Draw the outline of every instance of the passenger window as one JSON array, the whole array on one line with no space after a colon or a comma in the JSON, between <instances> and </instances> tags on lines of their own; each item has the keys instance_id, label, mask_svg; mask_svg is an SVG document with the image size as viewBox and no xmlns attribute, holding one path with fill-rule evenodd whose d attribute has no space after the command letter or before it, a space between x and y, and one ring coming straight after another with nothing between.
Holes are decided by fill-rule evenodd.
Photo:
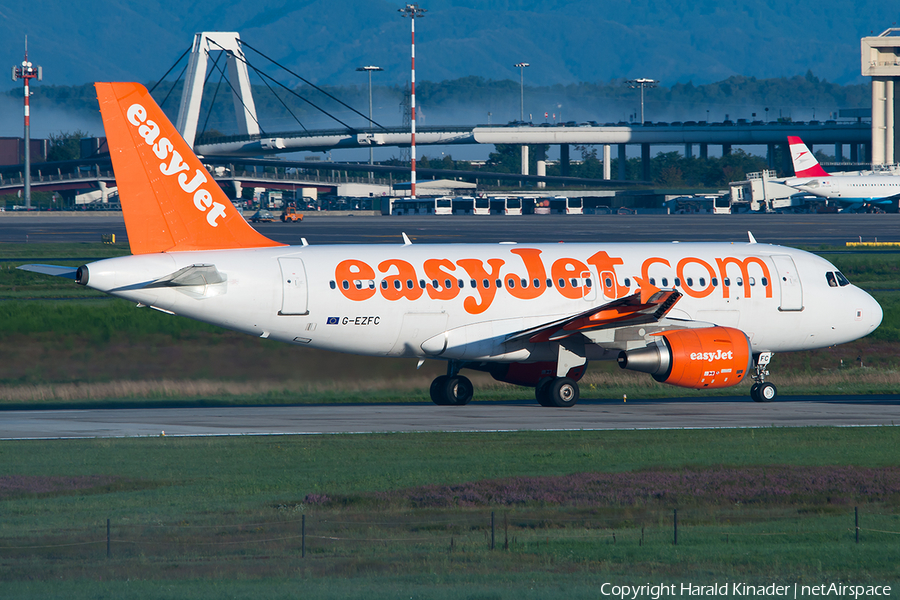
<instances>
[{"instance_id":1,"label":"passenger window","mask_svg":"<svg viewBox=\"0 0 900 600\"><path fill-rule=\"evenodd\" d=\"M668 287L668 279L664 277L661 281L663 287Z\"/></svg>"},{"instance_id":2,"label":"passenger window","mask_svg":"<svg viewBox=\"0 0 900 600\"><path fill-rule=\"evenodd\" d=\"M655 278L652 278L652 276L649 280L650 285L654 285L655 287Z\"/></svg>"},{"instance_id":3,"label":"passenger window","mask_svg":"<svg viewBox=\"0 0 900 600\"><path fill-rule=\"evenodd\" d=\"M382 280L381 283L381 287L386 290L388 288L388 284L386 280Z\"/></svg>"},{"instance_id":4,"label":"passenger window","mask_svg":"<svg viewBox=\"0 0 900 600\"><path fill-rule=\"evenodd\" d=\"M477 287L477 283L476 280L472 279L471 281L470 279L470 286L471 288L475 288Z\"/></svg>"},{"instance_id":5,"label":"passenger window","mask_svg":"<svg viewBox=\"0 0 900 600\"><path fill-rule=\"evenodd\" d=\"M419 280L419 286L421 289L425 289L426 285L426 284L425 280Z\"/></svg>"},{"instance_id":6,"label":"passenger window","mask_svg":"<svg viewBox=\"0 0 900 600\"><path fill-rule=\"evenodd\" d=\"M763 277L761 280L762 285L764 286L768 286L768 281L766 277Z\"/></svg>"},{"instance_id":7,"label":"passenger window","mask_svg":"<svg viewBox=\"0 0 900 600\"><path fill-rule=\"evenodd\" d=\"M500 279L496 279L495 282L495 287L497 288L501 288L502 286L502 282Z\"/></svg>"},{"instance_id":8,"label":"passenger window","mask_svg":"<svg viewBox=\"0 0 900 600\"><path fill-rule=\"evenodd\" d=\"M334 280L330 281L330 285L329 283L331 289L336 289L336 282Z\"/></svg>"},{"instance_id":9,"label":"passenger window","mask_svg":"<svg viewBox=\"0 0 900 600\"><path fill-rule=\"evenodd\" d=\"M688 287L692 287L693 285L693 281L690 277L686 279L686 282Z\"/></svg>"},{"instance_id":10,"label":"passenger window","mask_svg":"<svg viewBox=\"0 0 900 600\"><path fill-rule=\"evenodd\" d=\"M553 283L551 279L548 278L546 282L548 288L552 288L553 287Z\"/></svg>"},{"instance_id":11,"label":"passenger window","mask_svg":"<svg viewBox=\"0 0 900 600\"><path fill-rule=\"evenodd\" d=\"M681 286L681 282L679 278L677 276L674 280L674 283L676 287L680 287Z\"/></svg>"},{"instance_id":12,"label":"passenger window","mask_svg":"<svg viewBox=\"0 0 900 600\"><path fill-rule=\"evenodd\" d=\"M571 278L570 281L571 285L573 288L577 288L579 285L578 279L575 278Z\"/></svg>"},{"instance_id":13,"label":"passenger window","mask_svg":"<svg viewBox=\"0 0 900 600\"><path fill-rule=\"evenodd\" d=\"M490 286L490 281L487 279L483 279L482 284L482 285L484 289L488 289Z\"/></svg>"},{"instance_id":14,"label":"passenger window","mask_svg":"<svg viewBox=\"0 0 900 600\"><path fill-rule=\"evenodd\" d=\"M535 288L539 288L541 287L541 283L540 279L535 278L533 281L533 285Z\"/></svg>"},{"instance_id":15,"label":"passenger window","mask_svg":"<svg viewBox=\"0 0 900 600\"><path fill-rule=\"evenodd\" d=\"M450 279L446 279L444 283L445 285L445 289L450 289L452 285L451 281Z\"/></svg>"},{"instance_id":16,"label":"passenger window","mask_svg":"<svg viewBox=\"0 0 900 600\"><path fill-rule=\"evenodd\" d=\"M362 288L362 282L359 280L354 280L354 284L357 290L363 289Z\"/></svg>"},{"instance_id":17,"label":"passenger window","mask_svg":"<svg viewBox=\"0 0 900 600\"><path fill-rule=\"evenodd\" d=\"M394 285L395 289L400 290L402 286L400 280L394 280Z\"/></svg>"},{"instance_id":18,"label":"passenger window","mask_svg":"<svg viewBox=\"0 0 900 600\"><path fill-rule=\"evenodd\" d=\"M349 284L348 280L343 280L342 283L342 288L345 290L349 290Z\"/></svg>"},{"instance_id":19,"label":"passenger window","mask_svg":"<svg viewBox=\"0 0 900 600\"><path fill-rule=\"evenodd\" d=\"M705 278L701 277L699 280L699 284L700 286L705 288L706 287L706 283ZM689 285L691 285L691 284L689 280Z\"/></svg>"},{"instance_id":20,"label":"passenger window","mask_svg":"<svg viewBox=\"0 0 900 600\"><path fill-rule=\"evenodd\" d=\"M508 288L515 288L515 280L511 278L510 278L507 280L507 284Z\"/></svg>"},{"instance_id":21,"label":"passenger window","mask_svg":"<svg viewBox=\"0 0 900 600\"><path fill-rule=\"evenodd\" d=\"M465 285L463 280L462 279L458 279L457 281L459 289L463 289Z\"/></svg>"},{"instance_id":22,"label":"passenger window","mask_svg":"<svg viewBox=\"0 0 900 600\"><path fill-rule=\"evenodd\" d=\"M738 277L736 281L738 286L742 286L743 285L743 281L741 277Z\"/></svg>"},{"instance_id":23,"label":"passenger window","mask_svg":"<svg viewBox=\"0 0 900 600\"><path fill-rule=\"evenodd\" d=\"M565 288L566 284L564 279L560 278L557 283L558 283L558 287L563 288Z\"/></svg>"},{"instance_id":24,"label":"passenger window","mask_svg":"<svg viewBox=\"0 0 900 600\"><path fill-rule=\"evenodd\" d=\"M725 286L730 287L731 283L730 280L731 279L727 277L723 279L723 282Z\"/></svg>"},{"instance_id":25,"label":"passenger window","mask_svg":"<svg viewBox=\"0 0 900 600\"><path fill-rule=\"evenodd\" d=\"M711 279L711 283L713 287L717 287L718 285L718 279L714 277ZM702 284L702 280L701 278L701 282Z\"/></svg>"},{"instance_id":26,"label":"passenger window","mask_svg":"<svg viewBox=\"0 0 900 600\"><path fill-rule=\"evenodd\" d=\"M754 277L750 277L749 280L749 285L751 286L755 286L755 279Z\"/></svg>"},{"instance_id":27,"label":"passenger window","mask_svg":"<svg viewBox=\"0 0 900 600\"><path fill-rule=\"evenodd\" d=\"M528 283L527 279L523 279L525 278L521 279L521 286L523 289L528 287Z\"/></svg>"},{"instance_id":28,"label":"passenger window","mask_svg":"<svg viewBox=\"0 0 900 600\"><path fill-rule=\"evenodd\" d=\"M409 289L413 289L414 285L413 280L407 280L407 288Z\"/></svg>"},{"instance_id":29,"label":"passenger window","mask_svg":"<svg viewBox=\"0 0 900 600\"><path fill-rule=\"evenodd\" d=\"M630 288L631 286L630 278L626 278L625 277L624 282L625 287L626 287Z\"/></svg>"}]
</instances>

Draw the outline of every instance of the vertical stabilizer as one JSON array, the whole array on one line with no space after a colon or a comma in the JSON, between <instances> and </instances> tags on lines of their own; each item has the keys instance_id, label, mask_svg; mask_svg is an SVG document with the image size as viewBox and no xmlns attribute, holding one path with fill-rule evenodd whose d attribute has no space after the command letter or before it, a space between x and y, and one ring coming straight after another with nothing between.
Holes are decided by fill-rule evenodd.
<instances>
[{"instance_id":1,"label":"vertical stabilizer","mask_svg":"<svg viewBox=\"0 0 900 600\"><path fill-rule=\"evenodd\" d=\"M821 167L818 161L799 137L793 136L788 136L788 140L790 148L791 157L796 177L826 177L830 175Z\"/></svg>"},{"instance_id":2,"label":"vertical stabilizer","mask_svg":"<svg viewBox=\"0 0 900 600\"><path fill-rule=\"evenodd\" d=\"M258 233L246 222L144 87L136 83L95 83L130 245L133 254L179 251L269 247L282 245Z\"/></svg>"}]
</instances>

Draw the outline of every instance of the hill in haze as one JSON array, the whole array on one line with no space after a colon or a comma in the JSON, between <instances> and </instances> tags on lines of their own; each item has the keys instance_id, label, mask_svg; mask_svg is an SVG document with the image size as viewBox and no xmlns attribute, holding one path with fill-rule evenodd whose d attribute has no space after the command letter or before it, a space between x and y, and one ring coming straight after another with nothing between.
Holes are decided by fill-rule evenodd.
<instances>
[{"instance_id":1,"label":"hill in haze","mask_svg":"<svg viewBox=\"0 0 900 600\"><path fill-rule=\"evenodd\" d=\"M427 0L420 3L429 12L417 22L417 63L419 80L443 81L467 76L519 80L515 62L530 62L525 81L536 86L608 81L615 78L650 77L667 83L708 83L739 75L767 78L799 75L811 70L818 76L839 83L861 83L859 37L882 31L898 18L882 2L830 0L790 3L774 0L674 0L666 3L647 0ZM85 4L51 0L6 0L0 7L0 49L9 66L22 60L23 32L29 35L32 62L43 65L47 84L69 85L101 80L157 81L189 46L196 31L237 31L253 46L318 84L341 85L360 83L364 76L354 68L373 63L386 69L375 78L385 85L401 85L409 76L409 22L396 12L405 3L380 0L210 0L195 3L169 0L145 0L139 3L96 0Z\"/></svg>"}]
</instances>

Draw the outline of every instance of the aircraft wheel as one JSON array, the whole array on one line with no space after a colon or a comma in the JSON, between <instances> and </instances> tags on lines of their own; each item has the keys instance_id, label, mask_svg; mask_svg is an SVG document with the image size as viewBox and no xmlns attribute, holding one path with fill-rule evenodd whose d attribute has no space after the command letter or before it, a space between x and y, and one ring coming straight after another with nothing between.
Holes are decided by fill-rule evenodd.
<instances>
[{"instance_id":1,"label":"aircraft wheel","mask_svg":"<svg viewBox=\"0 0 900 600\"><path fill-rule=\"evenodd\" d=\"M751 386L750 393L751 399L755 402L761 402L761 401L758 396L759 383L755 383Z\"/></svg>"},{"instance_id":2,"label":"aircraft wheel","mask_svg":"<svg viewBox=\"0 0 900 600\"><path fill-rule=\"evenodd\" d=\"M553 381L553 378L548 377L540 381L535 388L535 395L538 402L541 406L547 407L554 406L549 399L548 390L550 385Z\"/></svg>"},{"instance_id":3,"label":"aircraft wheel","mask_svg":"<svg viewBox=\"0 0 900 600\"><path fill-rule=\"evenodd\" d=\"M772 402L777 396L777 389L774 384L767 382L759 385L757 392L758 402Z\"/></svg>"},{"instance_id":4,"label":"aircraft wheel","mask_svg":"<svg viewBox=\"0 0 900 600\"><path fill-rule=\"evenodd\" d=\"M463 376L453 376L448 378L444 385L445 395L448 400L448 405L466 405L472 400L474 391L473 385L469 379Z\"/></svg>"},{"instance_id":5,"label":"aircraft wheel","mask_svg":"<svg viewBox=\"0 0 900 600\"><path fill-rule=\"evenodd\" d=\"M577 403L580 394L578 384L570 378L564 377L553 379L547 387L547 397L549 405L555 407L572 407Z\"/></svg>"},{"instance_id":6,"label":"aircraft wheel","mask_svg":"<svg viewBox=\"0 0 900 600\"><path fill-rule=\"evenodd\" d=\"M450 377L443 375L434 379L430 387L430 396L432 401L437 405L447 405L451 404L448 397L446 395L446 382Z\"/></svg>"}]
</instances>

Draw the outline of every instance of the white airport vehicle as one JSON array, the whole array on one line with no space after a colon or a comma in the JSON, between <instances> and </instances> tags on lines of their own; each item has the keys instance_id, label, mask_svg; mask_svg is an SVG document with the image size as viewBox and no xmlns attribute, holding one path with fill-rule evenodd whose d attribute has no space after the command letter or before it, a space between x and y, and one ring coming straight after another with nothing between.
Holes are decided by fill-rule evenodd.
<instances>
[{"instance_id":1,"label":"white airport vehicle","mask_svg":"<svg viewBox=\"0 0 900 600\"><path fill-rule=\"evenodd\" d=\"M827 347L864 337L880 324L883 312L877 302L821 257L792 248L756 243L751 234L746 243L516 244L412 244L406 234L399 244L285 246L261 235L242 218L145 89L138 83L97 83L96 88L118 184L132 255L95 261L77 268L27 264L22 269L73 278L77 283L164 312L294 344L349 353L446 361L448 371L431 384L431 398L438 405L464 405L473 398L473 386L461 369L484 370L500 381L534 387L540 405L570 407L580 398L578 382L591 360L616 360L622 368L645 372L661 382L700 390L732 386L752 378L751 396L757 401L774 400L777 390L766 378L772 353Z\"/></svg>"}]
</instances>

